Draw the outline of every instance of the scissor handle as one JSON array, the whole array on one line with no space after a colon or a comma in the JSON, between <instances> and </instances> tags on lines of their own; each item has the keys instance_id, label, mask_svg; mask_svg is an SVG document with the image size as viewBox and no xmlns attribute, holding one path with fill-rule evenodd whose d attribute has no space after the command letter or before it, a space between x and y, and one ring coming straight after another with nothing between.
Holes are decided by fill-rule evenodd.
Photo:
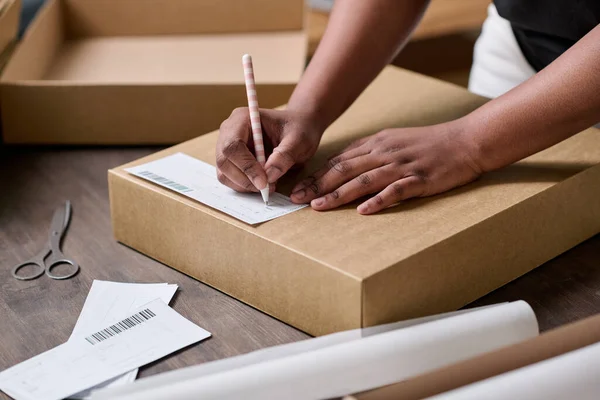
<instances>
[{"instance_id":1,"label":"scissor handle","mask_svg":"<svg viewBox=\"0 0 600 400\"><path fill-rule=\"evenodd\" d=\"M58 259L54 259L48 263L46 269L45 267L45 272L47 276L53 279L57 280L61 280L68 279L76 275L80 268L78 264L72 260L64 258L60 258ZM65 274L61 275L57 275L52 273L52 269L58 266L63 264L70 265L69 272Z\"/></svg>"},{"instance_id":2,"label":"scissor handle","mask_svg":"<svg viewBox=\"0 0 600 400\"><path fill-rule=\"evenodd\" d=\"M44 274L45 270L46 270L42 262L41 264L38 260L32 259L17 265L12 269L12 275L15 279L26 281L35 279L39 277ZM36 271L28 275L22 275L17 272L22 268L30 265L35 267Z\"/></svg>"}]
</instances>

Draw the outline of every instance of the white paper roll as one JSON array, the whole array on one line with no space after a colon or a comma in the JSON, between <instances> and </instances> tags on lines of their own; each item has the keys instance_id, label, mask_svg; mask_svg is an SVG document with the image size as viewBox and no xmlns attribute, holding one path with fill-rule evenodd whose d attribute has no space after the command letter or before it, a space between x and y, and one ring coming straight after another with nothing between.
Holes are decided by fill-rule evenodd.
<instances>
[{"instance_id":1,"label":"white paper roll","mask_svg":"<svg viewBox=\"0 0 600 400\"><path fill-rule=\"evenodd\" d=\"M312 399L337 397L396 382L488 351L524 340L538 334L538 328L534 313L527 303L520 301L462 314L364 338L359 340L353 340L312 350L226 370L217 367L212 374L197 376L187 373L180 375L180 379L148 378L142 381L136 390L101 392L93 399L130 399L134 400L185 399L263 399L267 398ZM160 381L158 385L151 384L153 380ZM171 378L177 377L176 373L171 373Z\"/></svg>"},{"instance_id":2,"label":"white paper roll","mask_svg":"<svg viewBox=\"0 0 600 400\"><path fill-rule=\"evenodd\" d=\"M429 398L429 400L497 400L513 399L526 400L562 400L566 399L587 400L595 400L600 399L600 342L592 345L522 368Z\"/></svg>"}]
</instances>

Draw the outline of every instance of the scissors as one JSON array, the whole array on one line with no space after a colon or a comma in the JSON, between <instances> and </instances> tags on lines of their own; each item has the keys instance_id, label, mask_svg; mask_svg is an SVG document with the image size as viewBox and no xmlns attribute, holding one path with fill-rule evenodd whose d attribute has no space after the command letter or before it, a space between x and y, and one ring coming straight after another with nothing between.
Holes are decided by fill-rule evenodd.
<instances>
[{"instance_id":1,"label":"scissors","mask_svg":"<svg viewBox=\"0 0 600 400\"><path fill-rule=\"evenodd\" d=\"M78 273L80 266L74 261L66 258L60 249L60 243L68 226L71 215L71 204L69 200L63 205L56 209L52 220L48 243L45 247L39 254L24 262L15 266L12 271L13 277L19 280L32 280L37 278L45 273L50 278L58 280L69 279ZM51 270L58 265L69 265L69 272L63 275L56 275ZM18 274L18 271L25 266L33 266L36 270L29 275Z\"/></svg>"}]
</instances>

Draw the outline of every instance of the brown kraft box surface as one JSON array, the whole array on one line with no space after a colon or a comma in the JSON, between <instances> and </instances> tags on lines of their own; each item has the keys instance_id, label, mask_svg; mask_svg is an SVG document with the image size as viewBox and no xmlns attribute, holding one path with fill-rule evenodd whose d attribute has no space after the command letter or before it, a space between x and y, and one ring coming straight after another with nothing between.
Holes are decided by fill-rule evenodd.
<instances>
[{"instance_id":1,"label":"brown kraft box surface","mask_svg":"<svg viewBox=\"0 0 600 400\"><path fill-rule=\"evenodd\" d=\"M4 53L6 50L11 48L17 37L18 33L21 9L21 0L0 0L0 54L3 61L4 57ZM0 67L4 65L4 63L0 63Z\"/></svg>"},{"instance_id":2,"label":"brown kraft box surface","mask_svg":"<svg viewBox=\"0 0 600 400\"><path fill-rule=\"evenodd\" d=\"M306 208L257 226L251 226L185 197L128 174L124 169L178 152L182 152L214 165L216 131L109 171L109 186L113 229L117 240L137 250L313 335L379 324L457 309L518 277L599 232L600 226L600 137L598 129L589 129L551 148L504 169L486 175L474 183L438 196L412 200L373 216L361 216L355 210L357 203L330 212L319 212ZM317 154L300 174L291 177L277 189L287 195L292 184L322 165L325 160L353 140L389 127L424 125L447 121L466 114L487 101L456 86L389 66L339 120L326 131Z\"/></svg>"},{"instance_id":3,"label":"brown kraft box surface","mask_svg":"<svg viewBox=\"0 0 600 400\"><path fill-rule=\"evenodd\" d=\"M257 86L262 107L275 107L287 101L303 70L307 46L304 28L304 0L48 0L22 39L0 79L1 98L4 114L4 138L7 143L54 144L175 144L213 130L237 107L247 104L241 58L244 53L253 54Z\"/></svg>"},{"instance_id":4,"label":"brown kraft box surface","mask_svg":"<svg viewBox=\"0 0 600 400\"><path fill-rule=\"evenodd\" d=\"M345 397L345 400L417 400L432 396L520 368L582 348L600 341L600 315L597 315L550 331L529 340L482 355L399 383Z\"/></svg>"}]
</instances>

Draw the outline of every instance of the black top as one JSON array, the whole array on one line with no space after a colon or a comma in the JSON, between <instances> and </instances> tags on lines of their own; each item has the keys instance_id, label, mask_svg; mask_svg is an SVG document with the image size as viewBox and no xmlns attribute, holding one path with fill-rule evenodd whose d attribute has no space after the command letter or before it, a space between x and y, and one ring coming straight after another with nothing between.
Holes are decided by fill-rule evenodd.
<instances>
[{"instance_id":1,"label":"black top","mask_svg":"<svg viewBox=\"0 0 600 400\"><path fill-rule=\"evenodd\" d=\"M535 70L539 71L548 65L600 23L600 0L493 0L500 16L510 21L514 34L525 57Z\"/></svg>"}]
</instances>

